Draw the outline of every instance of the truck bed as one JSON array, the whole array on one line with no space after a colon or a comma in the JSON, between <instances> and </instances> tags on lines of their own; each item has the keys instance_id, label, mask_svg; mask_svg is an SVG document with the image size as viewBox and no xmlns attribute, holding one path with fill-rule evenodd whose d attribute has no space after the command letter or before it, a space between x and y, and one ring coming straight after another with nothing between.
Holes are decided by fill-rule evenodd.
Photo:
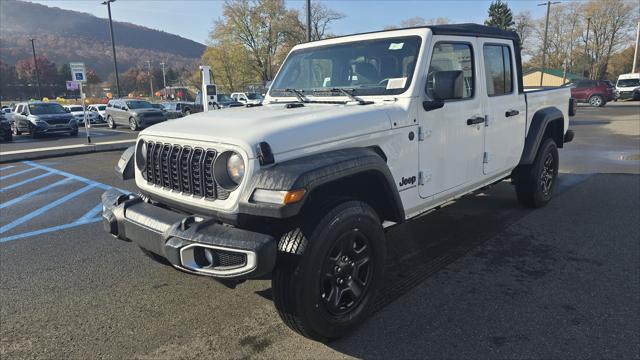
<instances>
[{"instance_id":1,"label":"truck bed","mask_svg":"<svg viewBox=\"0 0 640 360\"><path fill-rule=\"evenodd\" d=\"M566 87L559 87L557 88L545 89L525 91L525 99L527 106L526 124L527 134L528 133L533 116L538 110L549 107L556 107L562 111L564 120L564 132L566 133L569 127L569 100L571 96L570 88Z\"/></svg>"}]
</instances>

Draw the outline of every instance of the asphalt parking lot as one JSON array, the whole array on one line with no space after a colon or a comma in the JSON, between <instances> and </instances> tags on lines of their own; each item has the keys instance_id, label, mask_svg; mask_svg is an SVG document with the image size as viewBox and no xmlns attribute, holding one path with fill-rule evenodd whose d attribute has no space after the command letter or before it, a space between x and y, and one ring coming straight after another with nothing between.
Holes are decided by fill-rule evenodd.
<instances>
[{"instance_id":1,"label":"asphalt parking lot","mask_svg":"<svg viewBox=\"0 0 640 360\"><path fill-rule=\"evenodd\" d=\"M59 134L45 135L34 139L28 134L14 136L13 141L9 143L0 143L1 151L5 152L34 149L46 147L54 147L81 144L85 144L87 141L86 129L80 126L78 136L70 136L66 134ZM134 139L136 138L137 132L132 131L127 128L119 127L115 129L110 129L104 124L93 124L89 130L90 135L93 143Z\"/></svg>"},{"instance_id":2,"label":"asphalt parking lot","mask_svg":"<svg viewBox=\"0 0 640 360\"><path fill-rule=\"evenodd\" d=\"M623 102L600 108L580 107L571 125L577 138L560 152L561 165L557 197L545 208L533 211L518 206L512 186L505 181L482 193L466 197L438 211L387 231L388 259L385 284L374 315L350 336L324 345L296 335L282 324L273 306L269 281L249 281L232 290L214 280L184 274L150 261L130 243L118 241L105 234L99 221L99 196L105 189L134 190L134 183L118 180L112 170L120 152L96 153L0 165L0 357L5 358L141 358L145 359L242 358L499 358L503 359L640 358L640 124L640 103Z\"/></svg>"}]
</instances>

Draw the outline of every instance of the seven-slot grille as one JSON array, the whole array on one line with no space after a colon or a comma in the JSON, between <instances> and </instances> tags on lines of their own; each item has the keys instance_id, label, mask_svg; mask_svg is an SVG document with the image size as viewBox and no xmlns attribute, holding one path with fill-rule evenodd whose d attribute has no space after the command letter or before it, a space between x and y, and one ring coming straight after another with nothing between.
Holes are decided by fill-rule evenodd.
<instances>
[{"instance_id":1,"label":"seven-slot grille","mask_svg":"<svg viewBox=\"0 0 640 360\"><path fill-rule=\"evenodd\" d=\"M230 192L219 186L214 178L214 162L218 153L213 149L204 149L197 147L184 146L164 143L147 141L146 168L141 172L148 183L187 195L191 195L212 200L218 199L223 200L227 199Z\"/></svg>"}]
</instances>

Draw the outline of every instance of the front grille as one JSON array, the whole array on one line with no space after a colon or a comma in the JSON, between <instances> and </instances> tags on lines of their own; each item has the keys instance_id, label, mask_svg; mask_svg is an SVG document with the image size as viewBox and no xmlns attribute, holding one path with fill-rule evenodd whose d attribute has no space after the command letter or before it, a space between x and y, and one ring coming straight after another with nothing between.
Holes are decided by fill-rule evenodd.
<instances>
[{"instance_id":1,"label":"front grille","mask_svg":"<svg viewBox=\"0 0 640 360\"><path fill-rule=\"evenodd\" d=\"M214 264L216 264L216 267L238 267L246 265L246 254L242 253L232 252L218 251L214 251L215 260L214 258Z\"/></svg>"},{"instance_id":2,"label":"front grille","mask_svg":"<svg viewBox=\"0 0 640 360\"><path fill-rule=\"evenodd\" d=\"M148 183L153 185L185 194L212 200L219 199L224 200L229 197L230 192L223 189L217 184L214 178L214 162L218 154L216 150L148 141L147 146L147 156L146 169L142 172L143 176Z\"/></svg>"}]
</instances>

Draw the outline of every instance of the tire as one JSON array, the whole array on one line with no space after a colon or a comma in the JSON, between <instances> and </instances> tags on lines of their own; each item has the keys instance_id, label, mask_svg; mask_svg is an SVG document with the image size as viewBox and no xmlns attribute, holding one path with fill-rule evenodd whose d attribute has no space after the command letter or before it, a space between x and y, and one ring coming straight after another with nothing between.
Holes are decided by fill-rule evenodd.
<instances>
[{"instance_id":1,"label":"tire","mask_svg":"<svg viewBox=\"0 0 640 360\"><path fill-rule=\"evenodd\" d=\"M132 117L130 117L129 120L129 128L133 131L138 131L140 128L136 120Z\"/></svg>"},{"instance_id":2,"label":"tire","mask_svg":"<svg viewBox=\"0 0 640 360\"><path fill-rule=\"evenodd\" d=\"M603 97L599 95L592 95L588 100L589 105L593 107L601 107L605 105L606 103Z\"/></svg>"},{"instance_id":3,"label":"tire","mask_svg":"<svg viewBox=\"0 0 640 360\"><path fill-rule=\"evenodd\" d=\"M277 311L286 325L303 336L320 341L338 338L348 333L365 320L372 308L375 297L382 283L384 267L385 245L384 233L378 216L368 204L358 201L346 201L314 218L319 219L285 234L280 240L278 260L272 279L273 298Z\"/></svg>"},{"instance_id":4,"label":"tire","mask_svg":"<svg viewBox=\"0 0 640 360\"><path fill-rule=\"evenodd\" d=\"M32 139L36 139L40 136L39 135L36 131L32 130L31 130L30 134L32 138Z\"/></svg>"},{"instance_id":5,"label":"tire","mask_svg":"<svg viewBox=\"0 0 640 360\"><path fill-rule=\"evenodd\" d=\"M75 137L73 136L78 136L79 134L78 128L76 128L76 129L70 132L70 136Z\"/></svg>"},{"instance_id":6,"label":"tire","mask_svg":"<svg viewBox=\"0 0 640 360\"><path fill-rule=\"evenodd\" d=\"M154 261L155 262L162 264L162 265L171 266L171 263L166 259L152 252L141 247L139 247L143 254Z\"/></svg>"},{"instance_id":7,"label":"tire","mask_svg":"<svg viewBox=\"0 0 640 360\"><path fill-rule=\"evenodd\" d=\"M114 129L118 126L116 124L115 122L111 116L107 116L107 123L109 128Z\"/></svg>"},{"instance_id":8,"label":"tire","mask_svg":"<svg viewBox=\"0 0 640 360\"><path fill-rule=\"evenodd\" d=\"M18 136L22 134L23 133L19 130L18 129L17 125L15 123L13 124L12 125L12 129L13 135L14 135Z\"/></svg>"},{"instance_id":9,"label":"tire","mask_svg":"<svg viewBox=\"0 0 640 360\"><path fill-rule=\"evenodd\" d=\"M12 142L13 140L13 134L11 130L5 130L3 135L3 139L2 140L6 142Z\"/></svg>"},{"instance_id":10,"label":"tire","mask_svg":"<svg viewBox=\"0 0 640 360\"><path fill-rule=\"evenodd\" d=\"M543 139L533 164L524 166L519 166L514 173L516 193L518 200L523 206L533 208L538 208L546 205L552 198L556 183L559 165L559 157L556 143L551 138Z\"/></svg>"},{"instance_id":11,"label":"tire","mask_svg":"<svg viewBox=\"0 0 640 360\"><path fill-rule=\"evenodd\" d=\"M191 113L190 109L186 109L184 112L184 116L187 116L191 114Z\"/></svg>"}]
</instances>

